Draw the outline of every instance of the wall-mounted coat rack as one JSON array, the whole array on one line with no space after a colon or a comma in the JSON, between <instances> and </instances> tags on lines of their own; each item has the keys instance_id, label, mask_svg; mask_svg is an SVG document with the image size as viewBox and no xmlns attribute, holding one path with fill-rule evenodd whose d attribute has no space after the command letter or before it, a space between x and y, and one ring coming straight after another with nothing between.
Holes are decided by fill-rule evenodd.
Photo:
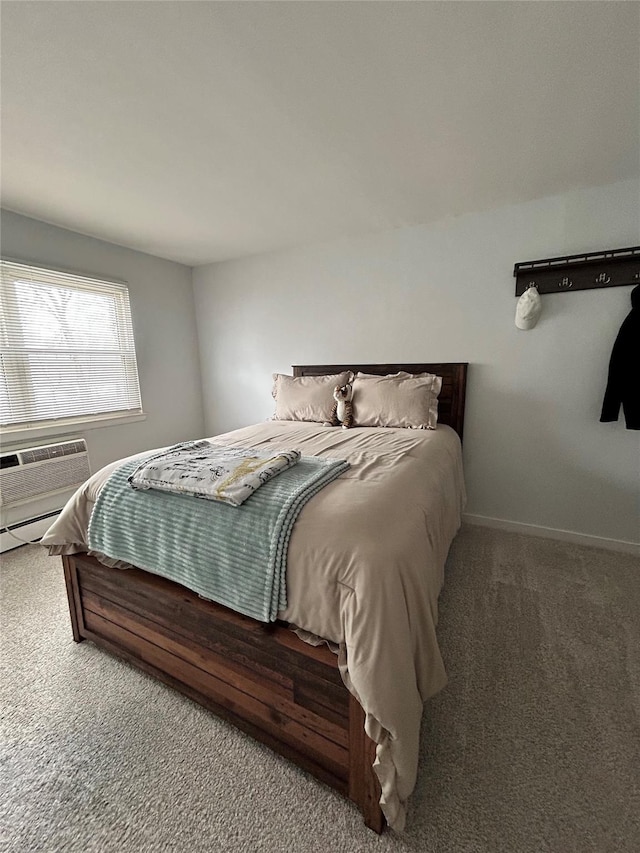
<instances>
[{"instance_id":1,"label":"wall-mounted coat rack","mask_svg":"<svg viewBox=\"0 0 640 853\"><path fill-rule=\"evenodd\" d=\"M635 247L554 258L515 264L514 273L516 280L515 296L519 297L530 287L535 285L540 294L636 284L640 283L640 246Z\"/></svg>"}]
</instances>

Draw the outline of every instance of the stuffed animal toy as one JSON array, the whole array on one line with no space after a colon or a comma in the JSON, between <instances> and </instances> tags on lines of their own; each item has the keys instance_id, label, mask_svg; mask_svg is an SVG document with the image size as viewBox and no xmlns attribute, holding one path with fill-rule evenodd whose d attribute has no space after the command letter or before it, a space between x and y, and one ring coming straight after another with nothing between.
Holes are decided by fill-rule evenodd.
<instances>
[{"instance_id":1,"label":"stuffed animal toy","mask_svg":"<svg viewBox=\"0 0 640 853\"><path fill-rule=\"evenodd\" d=\"M332 411L330 421L325 423L326 426L335 426L342 425L343 430L353 426L352 387L349 383L343 386L336 386L333 395L335 402Z\"/></svg>"}]
</instances>

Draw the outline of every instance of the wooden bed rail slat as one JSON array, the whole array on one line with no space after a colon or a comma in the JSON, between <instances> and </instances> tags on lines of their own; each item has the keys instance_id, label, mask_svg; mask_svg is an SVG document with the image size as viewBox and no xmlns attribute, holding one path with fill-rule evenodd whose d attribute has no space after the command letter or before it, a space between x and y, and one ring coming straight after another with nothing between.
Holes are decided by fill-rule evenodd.
<instances>
[{"instance_id":1,"label":"wooden bed rail slat","mask_svg":"<svg viewBox=\"0 0 640 853\"><path fill-rule=\"evenodd\" d=\"M217 680L216 689L223 696L232 695L237 701L239 693L244 693L251 701L255 700L287 718L301 723L324 737L345 749L349 746L347 732L306 709L296 706L293 694L293 687L288 691L278 688L247 670L243 672L237 667L230 667L222 656L209 653L205 654L198 645L164 631L159 631L157 624L129 613L124 609L110 602L105 602L87 592L84 597L84 603L88 627L92 628L93 615L112 623L145 641L160 648Z\"/></svg>"},{"instance_id":2,"label":"wooden bed rail slat","mask_svg":"<svg viewBox=\"0 0 640 853\"><path fill-rule=\"evenodd\" d=\"M350 713L349 750L350 769L349 776L349 797L360 807L366 825L374 831L379 834L384 830L385 821L379 805L381 790L378 780L372 768L376 753L376 745L367 735L364 728L365 718L363 710L353 695L350 695Z\"/></svg>"}]
</instances>

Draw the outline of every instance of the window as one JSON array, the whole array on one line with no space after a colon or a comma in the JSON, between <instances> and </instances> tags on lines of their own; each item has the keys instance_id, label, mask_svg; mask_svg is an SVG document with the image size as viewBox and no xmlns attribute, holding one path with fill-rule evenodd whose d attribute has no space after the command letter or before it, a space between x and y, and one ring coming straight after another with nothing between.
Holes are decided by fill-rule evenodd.
<instances>
[{"instance_id":1,"label":"window","mask_svg":"<svg viewBox=\"0 0 640 853\"><path fill-rule=\"evenodd\" d=\"M62 419L66 421L85 421L106 416L142 414L141 403L128 292L126 285L2 260L0 286L0 422L3 427L18 429L45 426Z\"/></svg>"}]
</instances>

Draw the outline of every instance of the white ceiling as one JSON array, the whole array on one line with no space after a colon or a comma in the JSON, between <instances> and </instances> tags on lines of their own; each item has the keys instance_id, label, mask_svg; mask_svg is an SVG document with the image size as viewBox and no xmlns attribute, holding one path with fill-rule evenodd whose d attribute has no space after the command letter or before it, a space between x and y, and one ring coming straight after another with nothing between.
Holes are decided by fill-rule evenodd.
<instances>
[{"instance_id":1,"label":"white ceiling","mask_svg":"<svg viewBox=\"0 0 640 853\"><path fill-rule=\"evenodd\" d=\"M421 223L586 186L622 180L640 174L640 4L633 2L86 2L6 2L2 3L2 131L3 207L126 246L193 265L334 238Z\"/></svg>"}]
</instances>

